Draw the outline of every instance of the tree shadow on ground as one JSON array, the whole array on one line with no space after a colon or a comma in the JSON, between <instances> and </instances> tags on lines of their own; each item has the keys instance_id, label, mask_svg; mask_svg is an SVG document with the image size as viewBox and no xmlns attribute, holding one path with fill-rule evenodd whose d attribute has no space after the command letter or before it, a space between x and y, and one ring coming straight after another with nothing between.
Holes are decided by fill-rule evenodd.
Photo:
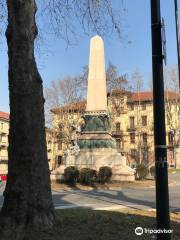
<instances>
[{"instance_id":1,"label":"tree shadow on ground","mask_svg":"<svg viewBox=\"0 0 180 240\"><path fill-rule=\"evenodd\" d=\"M25 238L19 240L90 240L120 240L132 239L130 240L139 239L154 239L155 236L151 234L144 234L141 236L137 236L134 231L136 227L140 227L144 228L155 229L156 222L155 220L154 213L148 212L145 217L143 212L131 211L130 213L126 212L100 211L96 211L89 209L76 208L74 209L70 209L56 210L57 215L59 220L53 228L45 230L44 228L33 228L27 227L26 231ZM74 190L75 194L81 198L82 194L100 201L108 202L117 206L119 199L124 202L124 206L126 206L125 202L140 204L150 207L155 203L151 202L135 199L133 199L124 195L123 192L119 192L115 195L109 194L108 192L86 191L83 192L78 190ZM69 205L74 204L77 208L79 203L69 201L67 198L67 194L73 194L73 191L56 191L53 195L53 200L57 208L65 205ZM172 238L172 240L180 240L180 215L179 218L179 222L173 219L171 227L174 231ZM7 240L3 238L2 240Z\"/></svg>"},{"instance_id":2,"label":"tree shadow on ground","mask_svg":"<svg viewBox=\"0 0 180 240\"><path fill-rule=\"evenodd\" d=\"M140 236L135 235L135 229L138 227L149 229L156 229L155 225L156 225L154 213L152 213L147 216L139 215L139 213L134 211L133 213L122 212L102 211L93 211L89 209L67 209L65 210L56 210L57 214L61 220L61 224L57 224L53 230L45 232L40 230L32 231L28 232L28 239L35 240L35 239L42 240L81 240L120 240L132 239L130 240L141 239L146 240L152 239L156 239L155 234L143 234ZM171 227L174 231L172 236L172 240L180 240L180 223L173 221Z\"/></svg>"},{"instance_id":3,"label":"tree shadow on ground","mask_svg":"<svg viewBox=\"0 0 180 240\"><path fill-rule=\"evenodd\" d=\"M103 190L94 189L92 190L83 190L77 187L78 186L74 186L69 190L64 190L64 192L68 194L72 194L72 189L73 191L73 193L80 196L87 197L91 199L95 199L100 202L106 204L107 202L108 206L110 203L113 206L121 205L119 206L129 207L133 209L137 209L144 208L146 209L151 208L156 208L155 197L154 195L154 201L149 201L141 199L138 199L134 197L130 197L126 195L125 194L123 191L119 190L113 190L107 191L103 189ZM170 207L171 209L172 207L173 211L180 211L180 207L176 207L171 204ZM58 190L56 190L54 191L58 193Z\"/></svg>"}]
</instances>

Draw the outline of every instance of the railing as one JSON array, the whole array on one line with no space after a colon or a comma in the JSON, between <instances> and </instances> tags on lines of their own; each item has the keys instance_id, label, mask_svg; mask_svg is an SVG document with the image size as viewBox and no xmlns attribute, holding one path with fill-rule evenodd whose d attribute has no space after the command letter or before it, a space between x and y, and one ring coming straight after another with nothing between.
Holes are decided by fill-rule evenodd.
<instances>
[{"instance_id":1,"label":"railing","mask_svg":"<svg viewBox=\"0 0 180 240\"><path fill-rule=\"evenodd\" d=\"M3 147L7 147L8 145L8 143L6 142L0 142L0 148Z\"/></svg>"},{"instance_id":2,"label":"railing","mask_svg":"<svg viewBox=\"0 0 180 240\"><path fill-rule=\"evenodd\" d=\"M133 126L129 126L127 127L127 131L135 131L136 129L135 125Z\"/></svg>"},{"instance_id":3,"label":"railing","mask_svg":"<svg viewBox=\"0 0 180 240\"><path fill-rule=\"evenodd\" d=\"M114 130L113 132L112 130L112 135L122 135L123 133L123 131L121 130Z\"/></svg>"},{"instance_id":4,"label":"railing","mask_svg":"<svg viewBox=\"0 0 180 240\"><path fill-rule=\"evenodd\" d=\"M8 135L8 132L10 131L6 130L0 130L0 135Z\"/></svg>"}]
</instances>

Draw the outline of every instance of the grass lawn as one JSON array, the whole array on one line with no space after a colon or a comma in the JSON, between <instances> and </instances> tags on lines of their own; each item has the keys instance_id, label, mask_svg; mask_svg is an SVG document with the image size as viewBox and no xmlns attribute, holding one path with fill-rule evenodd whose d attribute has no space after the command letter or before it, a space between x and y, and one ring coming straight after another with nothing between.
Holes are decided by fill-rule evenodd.
<instances>
[{"instance_id":1,"label":"grass lawn","mask_svg":"<svg viewBox=\"0 0 180 240\"><path fill-rule=\"evenodd\" d=\"M29 233L30 239L47 240L120 240L151 239L156 239L152 234L144 234L140 236L135 235L134 231L136 227L140 227L144 228L155 229L155 213L146 211L125 211L121 212L103 211L95 211L87 209L79 209L75 209L57 210L57 214L60 221L56 226L53 232L36 232L34 231ZM174 231L172 238L174 240L180 240L180 212L171 214L172 225L171 227Z\"/></svg>"}]
</instances>

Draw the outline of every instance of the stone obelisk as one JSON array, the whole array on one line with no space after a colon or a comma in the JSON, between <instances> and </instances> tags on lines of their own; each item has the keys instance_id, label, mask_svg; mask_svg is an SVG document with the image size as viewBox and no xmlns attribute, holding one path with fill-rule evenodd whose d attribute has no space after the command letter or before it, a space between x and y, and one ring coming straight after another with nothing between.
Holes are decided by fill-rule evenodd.
<instances>
[{"instance_id":1,"label":"stone obelisk","mask_svg":"<svg viewBox=\"0 0 180 240\"><path fill-rule=\"evenodd\" d=\"M85 123L83 129L82 127L81 135L79 139L79 144L80 148L94 149L95 148L116 148L116 144L115 140L111 137L110 130L110 126L107 105L106 79L105 67L104 52L104 44L102 38L97 35L91 38L90 45L89 66L88 83L86 112L85 110L84 119Z\"/></svg>"},{"instance_id":2,"label":"stone obelisk","mask_svg":"<svg viewBox=\"0 0 180 240\"><path fill-rule=\"evenodd\" d=\"M104 46L102 38L100 36L96 36L91 39L90 46L89 69L88 81L87 102L86 111L83 117L84 119L84 125L81 130L80 135L78 138L78 145L80 149L79 153L74 159L74 163L70 162L69 161L69 165L76 165L79 169L84 168L90 168L98 170L103 166L108 166L112 168L112 174L113 172L112 180L125 181L134 181L134 171L126 165L126 159L123 159L120 153L117 152L116 143L115 139L111 137L111 131L107 103L106 80L105 68L104 53Z\"/></svg>"},{"instance_id":3,"label":"stone obelisk","mask_svg":"<svg viewBox=\"0 0 180 240\"><path fill-rule=\"evenodd\" d=\"M107 113L107 102L106 81L105 65L104 58L104 44L102 39L100 36L96 35L95 37L91 38L90 45L89 67L88 82L87 101L86 112L93 113L102 112Z\"/></svg>"}]
</instances>

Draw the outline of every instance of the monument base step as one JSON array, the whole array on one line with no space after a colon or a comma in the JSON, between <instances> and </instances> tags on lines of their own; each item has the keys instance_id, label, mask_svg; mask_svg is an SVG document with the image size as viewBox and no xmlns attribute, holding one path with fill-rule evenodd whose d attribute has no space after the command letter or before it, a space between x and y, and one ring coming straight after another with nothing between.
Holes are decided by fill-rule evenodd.
<instances>
[{"instance_id":1,"label":"monument base step","mask_svg":"<svg viewBox=\"0 0 180 240\"><path fill-rule=\"evenodd\" d=\"M126 157L121 155L122 154L118 153L116 149L106 148L99 148L101 149L95 148L97 149L82 149L76 156L74 155L67 156L65 163L65 167L71 166L75 166L79 169L86 168L96 169L94 170L99 171L99 168L102 167L107 166L112 168L112 173L113 173L111 181L134 181L135 179L135 171L127 165L126 161Z\"/></svg>"}]
</instances>

